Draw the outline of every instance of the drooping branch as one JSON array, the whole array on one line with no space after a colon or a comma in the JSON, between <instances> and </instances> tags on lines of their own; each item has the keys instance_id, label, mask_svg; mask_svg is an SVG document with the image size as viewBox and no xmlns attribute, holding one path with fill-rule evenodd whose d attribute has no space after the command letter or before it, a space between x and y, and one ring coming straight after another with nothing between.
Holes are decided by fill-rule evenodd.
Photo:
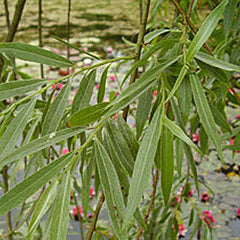
<instances>
[{"instance_id":1,"label":"drooping branch","mask_svg":"<svg viewBox=\"0 0 240 240\"><path fill-rule=\"evenodd\" d=\"M144 37L146 29L149 14L150 4L151 0L145 0L143 12L140 16L141 21L140 24L140 29L137 42L137 46L135 54L134 63L135 64L140 58L142 49L144 42ZM137 77L138 69L139 68L136 68L131 75L131 77L129 83L130 84L134 83ZM128 106L124 109L123 113L123 117L125 121L126 121L129 109L129 106ZM142 7L142 6L140 3L140 11Z\"/></svg>"}]
</instances>

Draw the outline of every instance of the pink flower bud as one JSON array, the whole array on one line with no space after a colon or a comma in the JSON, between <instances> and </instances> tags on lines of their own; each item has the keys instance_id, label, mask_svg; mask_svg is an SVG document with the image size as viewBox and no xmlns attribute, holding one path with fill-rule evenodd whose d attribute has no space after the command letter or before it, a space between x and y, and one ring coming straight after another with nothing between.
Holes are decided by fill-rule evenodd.
<instances>
[{"instance_id":1,"label":"pink flower bud","mask_svg":"<svg viewBox=\"0 0 240 240\"><path fill-rule=\"evenodd\" d=\"M96 86L96 89L99 89L100 85L101 84L96 84L95 88Z\"/></svg>"},{"instance_id":2,"label":"pink flower bud","mask_svg":"<svg viewBox=\"0 0 240 240\"><path fill-rule=\"evenodd\" d=\"M61 154L62 155L64 155L68 153L69 152L68 148L63 148Z\"/></svg>"},{"instance_id":3,"label":"pink flower bud","mask_svg":"<svg viewBox=\"0 0 240 240\"><path fill-rule=\"evenodd\" d=\"M209 194L207 193L202 193L201 197L201 201L204 202L208 202L210 198Z\"/></svg>"},{"instance_id":4,"label":"pink flower bud","mask_svg":"<svg viewBox=\"0 0 240 240\"><path fill-rule=\"evenodd\" d=\"M110 75L110 79L113 83L116 79L116 78L113 74L111 77Z\"/></svg>"},{"instance_id":5,"label":"pink flower bud","mask_svg":"<svg viewBox=\"0 0 240 240\"><path fill-rule=\"evenodd\" d=\"M157 96L158 92L156 89L153 93L153 96Z\"/></svg>"},{"instance_id":6,"label":"pink flower bud","mask_svg":"<svg viewBox=\"0 0 240 240\"><path fill-rule=\"evenodd\" d=\"M205 210L200 214L200 218L203 219L210 228L214 228L214 226L210 223L215 223L216 221L217 220L213 219L213 216L211 211Z\"/></svg>"},{"instance_id":7,"label":"pink flower bud","mask_svg":"<svg viewBox=\"0 0 240 240\"><path fill-rule=\"evenodd\" d=\"M111 47L107 47L107 49L106 49L108 54L112 54L113 52L113 48Z\"/></svg>"}]
</instances>

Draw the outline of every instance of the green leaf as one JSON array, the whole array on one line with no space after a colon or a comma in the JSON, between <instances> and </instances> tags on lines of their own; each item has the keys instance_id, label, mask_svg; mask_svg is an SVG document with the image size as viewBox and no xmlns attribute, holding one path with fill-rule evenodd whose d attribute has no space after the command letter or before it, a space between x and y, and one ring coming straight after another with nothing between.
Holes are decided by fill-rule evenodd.
<instances>
[{"instance_id":1,"label":"green leaf","mask_svg":"<svg viewBox=\"0 0 240 240\"><path fill-rule=\"evenodd\" d=\"M204 93L203 88L199 79L194 75L190 75L190 80L193 93L194 99L200 119L201 123L202 123L205 130L208 135L209 138L211 139L215 146L220 158L222 161L222 163L224 163L223 154L221 148L221 143L219 135L216 126L213 116L206 97Z\"/></svg>"},{"instance_id":2,"label":"green leaf","mask_svg":"<svg viewBox=\"0 0 240 240\"><path fill-rule=\"evenodd\" d=\"M32 79L30 80L21 80L4 83L0 84L0 101L3 100L7 99L11 97L20 96L34 90L43 85L47 83L48 83L48 81L40 79Z\"/></svg>"},{"instance_id":3,"label":"green leaf","mask_svg":"<svg viewBox=\"0 0 240 240\"><path fill-rule=\"evenodd\" d=\"M131 176L132 174L134 164L134 160L131 154L131 152L124 138L121 134L121 133L116 126L114 122L114 120L108 120L106 123L106 128L110 138L109 139L112 144L113 148L116 153L116 155L121 165L127 173Z\"/></svg>"},{"instance_id":4,"label":"green leaf","mask_svg":"<svg viewBox=\"0 0 240 240\"><path fill-rule=\"evenodd\" d=\"M74 45L69 43L70 42L65 41L62 39L56 36L53 36L53 38L54 38L65 45L66 45L74 49L75 49L81 53L85 54L95 59L100 60L100 57L94 54L87 51L83 51L85 50L79 48Z\"/></svg>"},{"instance_id":5,"label":"green leaf","mask_svg":"<svg viewBox=\"0 0 240 240\"><path fill-rule=\"evenodd\" d=\"M111 65L108 65L104 70L101 76L100 84L97 97L97 102L99 103L103 101L105 93L106 84L107 74L109 69Z\"/></svg>"},{"instance_id":6,"label":"green leaf","mask_svg":"<svg viewBox=\"0 0 240 240\"><path fill-rule=\"evenodd\" d=\"M167 102L173 97L175 93L178 89L182 82L188 70L188 69L187 65L184 65L181 70L175 83L173 87L168 95L166 102Z\"/></svg>"},{"instance_id":7,"label":"green leaf","mask_svg":"<svg viewBox=\"0 0 240 240\"><path fill-rule=\"evenodd\" d=\"M66 154L41 169L40 170L16 185L16 186L6 193L0 198L0 216L22 203L29 197L32 195L42 187L49 181L54 177L59 174L60 170L64 167L69 163L70 163L73 156L73 154Z\"/></svg>"},{"instance_id":8,"label":"green leaf","mask_svg":"<svg viewBox=\"0 0 240 240\"><path fill-rule=\"evenodd\" d=\"M239 0L229 0L229 2L226 7L224 13L224 29L225 39L227 39L229 35L232 25L233 22L235 9L237 8L237 4L239 3Z\"/></svg>"},{"instance_id":9,"label":"green leaf","mask_svg":"<svg viewBox=\"0 0 240 240\"><path fill-rule=\"evenodd\" d=\"M42 135L45 135L52 132L56 131L63 115L66 105L67 107L67 102L71 87L71 86L70 82L67 82L63 88L59 93L50 106L47 112L42 125Z\"/></svg>"},{"instance_id":10,"label":"green leaf","mask_svg":"<svg viewBox=\"0 0 240 240\"><path fill-rule=\"evenodd\" d=\"M126 122L120 117L118 117L118 121L117 124L119 129L121 133L128 145L131 151L132 155L134 158L134 160L136 156L138 151L139 145L138 141L136 140L134 132L132 130Z\"/></svg>"},{"instance_id":11,"label":"green leaf","mask_svg":"<svg viewBox=\"0 0 240 240\"><path fill-rule=\"evenodd\" d=\"M176 166L179 177L180 179L182 175L182 167L184 159L184 154L183 143L178 137L175 142L175 146L176 158Z\"/></svg>"},{"instance_id":12,"label":"green leaf","mask_svg":"<svg viewBox=\"0 0 240 240\"><path fill-rule=\"evenodd\" d=\"M173 183L174 169L174 161L173 140L173 136L171 132L168 128L164 127L163 126L160 142L160 158L161 168L160 166L161 172L161 187L163 195L165 205L167 206L168 205L172 187Z\"/></svg>"},{"instance_id":13,"label":"green leaf","mask_svg":"<svg viewBox=\"0 0 240 240\"><path fill-rule=\"evenodd\" d=\"M162 125L163 107L162 103L157 109L154 115L149 127L146 132L140 145L140 146L135 163L133 173L131 180L127 206L126 213L124 217L124 226L126 227L141 200L142 195L148 186L152 167L157 149L159 139L161 134Z\"/></svg>"},{"instance_id":14,"label":"green leaf","mask_svg":"<svg viewBox=\"0 0 240 240\"><path fill-rule=\"evenodd\" d=\"M93 123L108 111L109 103L105 102L103 102L98 104L84 108L74 114L68 118L67 123L66 123L68 127L74 127L87 125L91 123Z\"/></svg>"},{"instance_id":15,"label":"green leaf","mask_svg":"<svg viewBox=\"0 0 240 240\"><path fill-rule=\"evenodd\" d=\"M149 42L153 40L155 38L166 33L170 32L172 30L170 29L157 29L155 30L150 32L144 36L144 42Z\"/></svg>"},{"instance_id":16,"label":"green leaf","mask_svg":"<svg viewBox=\"0 0 240 240\"><path fill-rule=\"evenodd\" d=\"M215 121L218 126L220 126L222 130L229 131L227 132L232 133L232 131L230 127L230 124L229 124L226 116L220 112L218 108L215 105L211 104L210 107L211 110Z\"/></svg>"},{"instance_id":17,"label":"green leaf","mask_svg":"<svg viewBox=\"0 0 240 240\"><path fill-rule=\"evenodd\" d=\"M70 129L66 129L51 133L34 140L22 146L15 151L0 159L0 169L7 164L8 164L16 160L33 153L37 152L61 141L78 134L86 130L86 128L72 128Z\"/></svg>"},{"instance_id":18,"label":"green leaf","mask_svg":"<svg viewBox=\"0 0 240 240\"><path fill-rule=\"evenodd\" d=\"M209 139L203 126L201 125L199 137L200 137L200 146L201 150L204 154L208 154L209 151L208 140Z\"/></svg>"},{"instance_id":19,"label":"green leaf","mask_svg":"<svg viewBox=\"0 0 240 240\"><path fill-rule=\"evenodd\" d=\"M4 53L5 54L10 55L16 58L32 62L35 62L48 65L60 67L69 67L74 66L73 62L67 59L52 52L38 47L23 43L19 43L13 42L15 43L0 43L0 53Z\"/></svg>"},{"instance_id":20,"label":"green leaf","mask_svg":"<svg viewBox=\"0 0 240 240\"><path fill-rule=\"evenodd\" d=\"M28 228L28 236L33 235L36 230L37 227L40 222L40 221L49 209L55 198L57 191L58 181L55 181L49 185L40 198L37 202L37 203L32 214L30 222Z\"/></svg>"},{"instance_id":21,"label":"green leaf","mask_svg":"<svg viewBox=\"0 0 240 240\"><path fill-rule=\"evenodd\" d=\"M79 85L79 88L73 100L73 102L71 110L71 115L80 110L88 106L92 96L93 90L95 83L96 74L96 70L93 70L88 74L84 76Z\"/></svg>"},{"instance_id":22,"label":"green leaf","mask_svg":"<svg viewBox=\"0 0 240 240\"><path fill-rule=\"evenodd\" d=\"M132 84L118 97L112 102L111 102L109 106L113 106L114 107L110 110L109 115L112 115L117 112L121 109L127 106L133 101L141 95L150 88L151 88L154 81L157 80L158 75L165 69L177 61L181 57L179 56L178 56L164 62L164 63L157 65L149 70L143 74L141 76L136 82Z\"/></svg>"},{"instance_id":23,"label":"green leaf","mask_svg":"<svg viewBox=\"0 0 240 240\"><path fill-rule=\"evenodd\" d=\"M122 231L122 223L124 211L124 202L123 197L121 192L121 188L116 171L113 164L106 151L102 145L98 140L96 140L94 145L96 153L96 162L101 184L106 200L108 211L114 231L119 239L126 239L126 233Z\"/></svg>"},{"instance_id":24,"label":"green leaf","mask_svg":"<svg viewBox=\"0 0 240 240\"><path fill-rule=\"evenodd\" d=\"M198 52L195 56L195 58L199 60L204 63L217 68L227 71L232 71L240 73L240 66L235 65L219 59L217 59L211 56L210 55L203 52Z\"/></svg>"},{"instance_id":25,"label":"green leaf","mask_svg":"<svg viewBox=\"0 0 240 240\"><path fill-rule=\"evenodd\" d=\"M31 118L34 108L36 101L32 100L18 108L22 107L21 108L17 114L10 123L7 127L2 136L0 139L0 159L8 155L15 147L26 125Z\"/></svg>"},{"instance_id":26,"label":"green leaf","mask_svg":"<svg viewBox=\"0 0 240 240\"><path fill-rule=\"evenodd\" d=\"M192 141L184 132L181 128L172 121L166 117L162 119L164 124L172 133L174 135L180 139L196 151L202 155L204 154L201 151Z\"/></svg>"},{"instance_id":27,"label":"green leaf","mask_svg":"<svg viewBox=\"0 0 240 240\"><path fill-rule=\"evenodd\" d=\"M208 39L214 30L218 23L218 22L220 19L228 2L227 0L224 0L210 13L204 21L202 25L191 43L189 47L187 52L186 57L185 63L187 63L191 62L196 53L199 51L202 46Z\"/></svg>"},{"instance_id":28,"label":"green leaf","mask_svg":"<svg viewBox=\"0 0 240 240\"><path fill-rule=\"evenodd\" d=\"M140 137L143 130L145 124L147 120L149 112L150 112L152 99L152 89L149 89L139 97L139 100L136 113L136 124L137 140Z\"/></svg>"},{"instance_id":29,"label":"green leaf","mask_svg":"<svg viewBox=\"0 0 240 240\"><path fill-rule=\"evenodd\" d=\"M70 192L72 188L72 184L70 172L68 171L63 177L57 197L54 203L53 208L51 215L51 219L49 225L49 232L48 239L55 240L57 240L62 239L62 240L66 239L67 232L68 226L69 215L70 199Z\"/></svg>"}]
</instances>

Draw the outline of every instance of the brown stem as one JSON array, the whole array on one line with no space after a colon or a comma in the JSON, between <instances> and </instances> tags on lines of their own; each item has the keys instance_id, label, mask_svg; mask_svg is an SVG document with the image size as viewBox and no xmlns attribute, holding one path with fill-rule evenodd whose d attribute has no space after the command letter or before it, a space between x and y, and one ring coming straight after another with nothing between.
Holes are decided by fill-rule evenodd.
<instances>
[{"instance_id":1,"label":"brown stem","mask_svg":"<svg viewBox=\"0 0 240 240\"><path fill-rule=\"evenodd\" d=\"M95 231L96 225L100 211L103 204L105 200L105 197L103 193L102 194L100 198L97 206L95 211L94 212L94 216L93 216L91 224L90 229L87 236L87 240L91 240L92 238L93 232Z\"/></svg>"},{"instance_id":2,"label":"brown stem","mask_svg":"<svg viewBox=\"0 0 240 240\"><path fill-rule=\"evenodd\" d=\"M135 53L134 64L140 59L141 53L142 48L144 43L144 37L146 29L147 22L149 13L150 4L151 0L145 0L144 8L141 19L139 35L138 36L136 52ZM137 77L138 69L139 68L136 68L131 75L131 77L129 83L130 84L134 83ZM127 106L123 111L123 117L126 122L127 119L128 112L129 110L129 106Z\"/></svg>"},{"instance_id":3,"label":"brown stem","mask_svg":"<svg viewBox=\"0 0 240 240\"><path fill-rule=\"evenodd\" d=\"M39 0L38 3L38 26L39 42L39 47L43 47L42 29L42 12L43 14L42 7L42 0ZM40 64L40 68L41 78L44 78L44 75L43 64Z\"/></svg>"},{"instance_id":4,"label":"brown stem","mask_svg":"<svg viewBox=\"0 0 240 240\"><path fill-rule=\"evenodd\" d=\"M5 12L6 20L8 31L10 30L10 18L8 6L8 0L4 0L4 4Z\"/></svg>"},{"instance_id":5,"label":"brown stem","mask_svg":"<svg viewBox=\"0 0 240 240\"><path fill-rule=\"evenodd\" d=\"M84 239L83 226L83 219L81 215L78 207L79 207L77 199L75 195L75 192L72 192L73 199L77 210L77 214L79 222L80 238L80 239Z\"/></svg>"},{"instance_id":6,"label":"brown stem","mask_svg":"<svg viewBox=\"0 0 240 240\"><path fill-rule=\"evenodd\" d=\"M11 211L9 211L6 215L7 226L8 234L8 240L12 240L13 239L12 234L12 228L11 215ZM3 169L3 173L2 174L3 178L4 192L4 193L8 192L9 187L8 182L8 168L6 165Z\"/></svg>"},{"instance_id":7,"label":"brown stem","mask_svg":"<svg viewBox=\"0 0 240 240\"><path fill-rule=\"evenodd\" d=\"M70 25L71 9L71 0L68 0L68 7L67 22L67 30L66 28L67 32L67 42L69 42L70 38ZM69 60L70 56L70 48L71 47L67 46L67 57Z\"/></svg>"},{"instance_id":8,"label":"brown stem","mask_svg":"<svg viewBox=\"0 0 240 240\"><path fill-rule=\"evenodd\" d=\"M198 30L197 28L192 22L190 18L190 16L186 15L183 8L181 6L177 0L172 0L173 3L177 9L183 17L187 23L194 34L197 34ZM209 54L213 55L211 49L208 47L206 43L202 46L209 52Z\"/></svg>"},{"instance_id":9,"label":"brown stem","mask_svg":"<svg viewBox=\"0 0 240 240\"><path fill-rule=\"evenodd\" d=\"M190 19L192 10L193 8L194 0L191 0L191 1L189 5L187 17L188 18Z\"/></svg>"},{"instance_id":10,"label":"brown stem","mask_svg":"<svg viewBox=\"0 0 240 240\"><path fill-rule=\"evenodd\" d=\"M6 37L5 42L12 42L14 38L20 21L23 11L26 1L27 0L18 0L17 4L16 5L14 15L10 29Z\"/></svg>"},{"instance_id":11,"label":"brown stem","mask_svg":"<svg viewBox=\"0 0 240 240\"><path fill-rule=\"evenodd\" d=\"M149 216L152 209L153 208L154 208L155 197L156 195L157 184L159 175L159 171L157 169L154 176L153 187L153 189L151 201L149 205L146 213L144 218L144 222L145 224ZM144 228L140 227L138 232L137 239L138 240L139 240L142 234L143 229Z\"/></svg>"}]
</instances>

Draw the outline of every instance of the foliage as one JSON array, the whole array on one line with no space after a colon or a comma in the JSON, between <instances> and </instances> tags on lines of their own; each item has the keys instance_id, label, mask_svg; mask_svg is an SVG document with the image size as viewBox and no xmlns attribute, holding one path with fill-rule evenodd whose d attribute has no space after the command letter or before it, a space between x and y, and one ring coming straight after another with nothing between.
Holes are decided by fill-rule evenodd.
<instances>
[{"instance_id":1,"label":"foliage","mask_svg":"<svg viewBox=\"0 0 240 240\"><path fill-rule=\"evenodd\" d=\"M50 51L24 43L0 43L0 52L5 61L1 72L0 95L0 123L0 168L2 175L1 187L5 193L0 199L0 215L6 214L13 209L17 209L18 221L8 234L14 237L16 235L23 239L66 239L70 204L76 204L77 213L73 215L80 223L80 233L84 227L86 237L97 239L101 237L112 239L138 239L143 235L147 239L176 239L184 234L183 225L191 228L189 239L201 234L204 240L213 236L212 224L214 222L211 212L199 208L192 195L193 188L199 196L200 183L194 156L201 158L208 155L211 146L225 165L223 149L229 148L235 151L240 150L239 144L240 140L239 120L233 123L229 123L226 116L226 105L239 108L240 104L239 86L240 56L239 30L240 2L236 0L225 0L215 6L211 1L174 1L176 8L174 25L158 20L175 6L166 1L151 0L151 13L146 12L147 1L143 1L143 13L149 15L147 31L143 28L144 45L133 44L141 53L140 59L132 56L103 60L94 54L86 52L60 39L56 38L68 47L73 47L81 53L86 54L97 62L91 66L79 67L73 62ZM17 73L14 58L47 65L67 68L74 67L76 71L58 79L52 80L23 78L16 81L13 76ZM113 62L132 63L124 79L120 79L121 91L117 97L108 102L103 102L106 92L107 76L110 66ZM90 104L96 79L96 71L101 66L106 66L102 74L96 105ZM73 101L72 106L68 104L73 79L79 76L84 73ZM86 214L93 211L89 197L92 181L95 185L95 197L98 202L95 208L91 222L87 218ZM105 198L111 226L97 221ZM16 184L13 180L8 188L9 181L16 178L16 169L20 164L24 164L24 179ZM198 16L198 8L208 5L211 10L202 23ZM135 119L136 131L122 118L122 113ZM141 67L146 71L137 77L134 72ZM79 208L75 193L79 194L83 210ZM180 211L184 204L188 204L189 208L185 214ZM227 142L230 138L234 138L234 144L228 147ZM64 147L68 148L69 153L60 156ZM59 83L65 84L61 90L56 90ZM193 140L193 134L201 140ZM176 196L176 191L181 188L180 193ZM133 81L128 83L129 75ZM165 7L165 14L160 10ZM200 27L195 33L196 25Z\"/></svg>"}]
</instances>

